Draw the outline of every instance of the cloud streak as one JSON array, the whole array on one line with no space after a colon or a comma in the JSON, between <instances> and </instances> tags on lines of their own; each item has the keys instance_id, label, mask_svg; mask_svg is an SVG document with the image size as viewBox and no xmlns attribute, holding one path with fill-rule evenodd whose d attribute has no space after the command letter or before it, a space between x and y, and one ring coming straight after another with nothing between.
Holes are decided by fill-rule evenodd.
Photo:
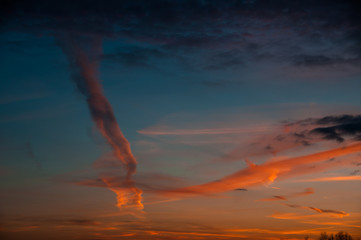
<instances>
[{"instance_id":1,"label":"cloud streak","mask_svg":"<svg viewBox=\"0 0 361 240\"><path fill-rule=\"evenodd\" d=\"M293 182L325 182L342 181L361 181L361 176L339 176L335 177L328 177L318 178L306 179L296 180Z\"/></svg>"},{"instance_id":2,"label":"cloud streak","mask_svg":"<svg viewBox=\"0 0 361 240\"><path fill-rule=\"evenodd\" d=\"M298 157L290 158L274 162L268 162L262 165L251 164L246 168L227 176L219 180L199 185L164 191L160 193L172 196L181 196L185 197L194 195L211 194L219 193L246 187L272 183L275 179L279 178L286 179L295 176L319 171L325 168L307 168L303 171L300 172L292 170L308 165L322 162L334 157L339 157L361 151L361 143L354 144L343 147Z\"/></svg>"},{"instance_id":3,"label":"cloud streak","mask_svg":"<svg viewBox=\"0 0 361 240\"><path fill-rule=\"evenodd\" d=\"M361 226L357 225L354 224L358 222L353 220L347 221L343 219L339 221L332 221L332 222L325 220L325 216L321 214L304 215L300 215L293 213L275 213L270 216L270 217L275 219L288 220L296 220L302 223L317 225L332 226L339 226L357 228L361 228ZM336 216L338 219L339 217L336 214ZM330 215L334 217L335 217L335 215Z\"/></svg>"},{"instance_id":4,"label":"cloud streak","mask_svg":"<svg viewBox=\"0 0 361 240\"><path fill-rule=\"evenodd\" d=\"M136 171L137 162L131 151L130 145L120 129L116 119L111 105L103 93L101 85L97 75L98 65L98 60L94 57L102 53L101 39L94 37L81 38L69 34L58 38L58 42L64 52L68 58L72 71L72 78L78 90L86 99L92 119L101 133L113 150L116 157L126 168L126 175L124 179L124 187L120 188L114 186L108 177L104 175L102 179L107 186L117 195L117 206L120 208L124 206L133 207L138 209L142 209L141 198L142 191L135 186L132 176Z\"/></svg>"},{"instance_id":5,"label":"cloud streak","mask_svg":"<svg viewBox=\"0 0 361 240\"><path fill-rule=\"evenodd\" d=\"M283 204L286 206L293 208L297 208L306 209L312 211L314 211L320 213L329 213L335 216L342 218L346 216L349 216L350 214L343 211L335 210L326 209L322 209L314 207L306 206L297 205L289 204Z\"/></svg>"},{"instance_id":6,"label":"cloud streak","mask_svg":"<svg viewBox=\"0 0 361 240\"><path fill-rule=\"evenodd\" d=\"M254 128L256 127L240 128L220 128L198 129L178 129L170 130L172 129L166 130L168 129L149 129L139 130L138 133L146 135L217 135L236 134L257 133L262 133L269 130L270 128L271 127L261 126L261 127Z\"/></svg>"},{"instance_id":7,"label":"cloud streak","mask_svg":"<svg viewBox=\"0 0 361 240\"><path fill-rule=\"evenodd\" d=\"M309 195L314 193L314 189L312 188L306 188L304 191L284 196L274 196L271 198L267 198L259 200L260 201L269 201L284 200L288 200L286 199L302 196Z\"/></svg>"}]
</instances>

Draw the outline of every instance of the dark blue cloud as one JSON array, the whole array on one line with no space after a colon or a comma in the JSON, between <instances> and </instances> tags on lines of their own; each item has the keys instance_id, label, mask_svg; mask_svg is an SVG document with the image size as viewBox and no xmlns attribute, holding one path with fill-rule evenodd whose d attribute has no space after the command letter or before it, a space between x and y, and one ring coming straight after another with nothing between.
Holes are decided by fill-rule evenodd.
<instances>
[{"instance_id":1,"label":"dark blue cloud","mask_svg":"<svg viewBox=\"0 0 361 240\"><path fill-rule=\"evenodd\" d=\"M322 118L315 119L311 118L300 121L297 123L303 126L312 125L320 125L310 130L299 133L296 133L293 135L299 139L303 140L314 135L318 135L325 139L330 140L335 140L339 142L343 142L347 138L351 138L357 141L361 141L361 115L339 115L335 116L326 116Z\"/></svg>"},{"instance_id":2,"label":"dark blue cloud","mask_svg":"<svg viewBox=\"0 0 361 240\"><path fill-rule=\"evenodd\" d=\"M137 67L154 68L159 58L175 59L178 64L192 71L241 71L250 66L261 68L265 64L276 64L277 69L309 68L309 75L316 68L325 74L329 72L325 67L331 67L335 70L340 69L346 65L359 70L361 61L361 44L359 5L358 1L287 1L283 0L271 1L227 1L185 0L179 1L163 0L151 1L141 0L123 1L67 0L59 2L38 0L36 1L6 1L2 10L2 32L13 31L33 33L39 35L57 36L65 33L86 36L94 36L111 40L122 39L124 45L116 51L104 53L103 59L128 67Z\"/></svg>"}]
</instances>

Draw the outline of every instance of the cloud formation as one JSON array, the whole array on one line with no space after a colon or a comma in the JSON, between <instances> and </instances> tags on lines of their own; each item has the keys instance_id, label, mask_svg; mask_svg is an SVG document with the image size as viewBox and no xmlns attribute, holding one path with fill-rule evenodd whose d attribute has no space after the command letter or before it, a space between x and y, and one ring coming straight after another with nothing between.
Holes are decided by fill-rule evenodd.
<instances>
[{"instance_id":1,"label":"cloud formation","mask_svg":"<svg viewBox=\"0 0 361 240\"><path fill-rule=\"evenodd\" d=\"M357 175L355 176L343 176L329 177L315 178L307 179L295 180L295 182L324 182L341 181L361 181L361 176Z\"/></svg>"},{"instance_id":2,"label":"cloud formation","mask_svg":"<svg viewBox=\"0 0 361 240\"><path fill-rule=\"evenodd\" d=\"M220 128L198 129L169 129L155 128L139 130L138 133L146 135L181 135L179 136L186 135L219 135L236 134L257 133L261 133L270 129L270 127L268 126L260 126L262 127L246 128Z\"/></svg>"},{"instance_id":3,"label":"cloud formation","mask_svg":"<svg viewBox=\"0 0 361 240\"><path fill-rule=\"evenodd\" d=\"M361 115L338 115L336 116L326 116L322 118L312 118L306 119L293 123L287 124L290 126L299 125L303 127L314 126L313 129L297 133L294 133L300 138L305 138L305 134L311 137L314 135L318 135L327 140L335 140L339 142L342 142L351 137L352 139L357 141L361 141Z\"/></svg>"},{"instance_id":4,"label":"cloud formation","mask_svg":"<svg viewBox=\"0 0 361 240\"><path fill-rule=\"evenodd\" d=\"M104 95L98 77L97 79L98 61L93 57L102 53L101 39L93 37L86 38L75 35L65 35L58 38L59 44L68 58L70 66L72 70L72 78L78 90L86 99L92 118L98 129L114 152L116 159L122 163L126 168L126 174L122 188L113 185L107 175L102 178L104 182L112 191L116 193L118 202L117 206L120 208L124 206L132 207L142 209L141 198L142 191L135 186L132 176L136 171L136 166L137 162L131 151L129 143L120 129L117 122L111 105Z\"/></svg>"},{"instance_id":5,"label":"cloud formation","mask_svg":"<svg viewBox=\"0 0 361 240\"><path fill-rule=\"evenodd\" d=\"M303 156L285 159L277 161L267 162L261 165L250 164L247 168L236 172L221 179L209 183L171 190L163 191L162 194L179 197L181 196L204 195L224 192L239 188L264 184L270 184L278 178L285 179L300 175L307 174L313 172L317 172L325 168L307 168L302 171L298 171L301 167L326 161L331 158L334 157L344 156L350 154L361 151L361 143L357 143L343 147L320 152ZM305 191L309 193L313 191Z\"/></svg>"},{"instance_id":6,"label":"cloud formation","mask_svg":"<svg viewBox=\"0 0 361 240\"><path fill-rule=\"evenodd\" d=\"M271 198L260 199L259 201L267 201L284 200L289 200L287 199L301 196L309 195L314 193L314 189L312 188L306 188L304 191L284 196L280 196L278 195Z\"/></svg>"},{"instance_id":7,"label":"cloud formation","mask_svg":"<svg viewBox=\"0 0 361 240\"><path fill-rule=\"evenodd\" d=\"M110 0L100 3L96 1L63 1L61 5L43 0L31 1L18 0L8 2L2 10L3 30L13 30L38 34L52 34L62 32L76 32L85 36L95 36L111 39L118 38L127 40L129 44L116 53L105 53L101 54L105 59L120 63L124 66L150 67L153 60L165 57L174 58L189 68L216 71L246 67L253 63L261 64L268 61L293 68L309 68L308 73L312 74L316 68L332 66L332 69L339 69L346 65L358 69L361 53L359 46L361 40L358 33L360 19L355 1L303 1L299 2L280 0L270 2L266 1L222 1L218 0L206 1L178 1L164 0L148 1L144 0L130 1L120 1ZM228 80L214 82L219 86L224 86ZM216 84L207 84L213 88Z\"/></svg>"},{"instance_id":8,"label":"cloud formation","mask_svg":"<svg viewBox=\"0 0 361 240\"><path fill-rule=\"evenodd\" d=\"M350 214L343 211L334 210L326 209L322 209L314 207L305 206L289 204L284 204L287 206L293 208L300 208L309 210L318 212L319 213L328 213L332 214L341 218L349 215Z\"/></svg>"}]
</instances>

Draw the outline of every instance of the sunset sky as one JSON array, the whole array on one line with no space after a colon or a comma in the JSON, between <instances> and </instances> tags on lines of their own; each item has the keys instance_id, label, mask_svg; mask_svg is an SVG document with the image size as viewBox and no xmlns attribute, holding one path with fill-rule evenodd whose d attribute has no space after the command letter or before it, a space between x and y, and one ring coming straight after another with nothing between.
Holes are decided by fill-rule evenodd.
<instances>
[{"instance_id":1,"label":"sunset sky","mask_svg":"<svg viewBox=\"0 0 361 240\"><path fill-rule=\"evenodd\" d=\"M358 1L304 0L230 0L226 1L196 0L113 0L14 1L6 0L0 5L0 240L153 240L194 239L229 240L242 239L265 240L317 238L321 232L335 233L343 230L357 238L361 236L361 8Z\"/></svg>"}]
</instances>

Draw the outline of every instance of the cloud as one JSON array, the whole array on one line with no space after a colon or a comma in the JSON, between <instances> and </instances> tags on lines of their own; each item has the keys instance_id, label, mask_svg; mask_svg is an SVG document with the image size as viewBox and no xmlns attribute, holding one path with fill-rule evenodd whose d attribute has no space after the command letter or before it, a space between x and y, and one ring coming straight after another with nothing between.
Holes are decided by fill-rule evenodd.
<instances>
[{"instance_id":1,"label":"cloud","mask_svg":"<svg viewBox=\"0 0 361 240\"><path fill-rule=\"evenodd\" d=\"M267 201L284 200L289 200L287 199L301 196L309 195L314 193L314 189L312 188L306 188L304 191L295 193L289 195L283 196L274 196L271 198L260 199L259 201Z\"/></svg>"},{"instance_id":2,"label":"cloud","mask_svg":"<svg viewBox=\"0 0 361 240\"><path fill-rule=\"evenodd\" d=\"M11 94L13 95L8 95L2 94L2 96L0 98L0 105L9 104L23 101L27 101L41 99L48 97L50 95L46 92L34 92L36 93L31 93L19 95Z\"/></svg>"},{"instance_id":3,"label":"cloud","mask_svg":"<svg viewBox=\"0 0 361 240\"><path fill-rule=\"evenodd\" d=\"M286 200L288 199L284 196L274 196L271 198L266 198L258 200L260 201L269 201L282 200Z\"/></svg>"},{"instance_id":4,"label":"cloud","mask_svg":"<svg viewBox=\"0 0 361 240\"><path fill-rule=\"evenodd\" d=\"M239 67L243 65L244 65L242 53L239 51L228 51L230 52L225 52L217 53L213 55L209 58L208 57L206 65L204 68L207 70L222 70L226 69Z\"/></svg>"},{"instance_id":5,"label":"cloud","mask_svg":"<svg viewBox=\"0 0 361 240\"><path fill-rule=\"evenodd\" d=\"M96 221L91 219L68 219L66 220L54 221L60 223L62 225L72 225L81 226L90 226L99 225L99 222Z\"/></svg>"},{"instance_id":6,"label":"cloud","mask_svg":"<svg viewBox=\"0 0 361 240\"><path fill-rule=\"evenodd\" d=\"M352 175L350 176L358 174L360 171L361 170L356 170L352 171L349 175Z\"/></svg>"},{"instance_id":7,"label":"cloud","mask_svg":"<svg viewBox=\"0 0 361 240\"><path fill-rule=\"evenodd\" d=\"M283 204L286 206L293 208L300 208L309 210L318 212L319 213L330 213L335 216L337 216L341 218L349 215L350 214L343 211L333 210L326 209L322 209L314 207L303 206L290 204Z\"/></svg>"},{"instance_id":8,"label":"cloud","mask_svg":"<svg viewBox=\"0 0 361 240\"><path fill-rule=\"evenodd\" d=\"M24 232L33 231L37 229L38 228L40 227L37 226L20 226L18 227L7 228L3 227L0 228L0 232Z\"/></svg>"},{"instance_id":9,"label":"cloud","mask_svg":"<svg viewBox=\"0 0 361 240\"><path fill-rule=\"evenodd\" d=\"M357 225L354 224L358 222L353 220L347 221L343 219L339 221L333 221L331 222L325 219L329 217L324 215L326 214L320 214L314 215L316 214L308 215L300 215L293 213L275 213L270 216L272 218L284 220L297 220L302 223L317 225L332 226L341 226L346 227L361 228L361 226ZM340 218L336 215L330 215L337 218Z\"/></svg>"},{"instance_id":10,"label":"cloud","mask_svg":"<svg viewBox=\"0 0 361 240\"><path fill-rule=\"evenodd\" d=\"M42 171L42 165L40 161L36 158L31 144L30 142L27 142L25 146L26 146L26 151L27 155L34 163L38 171Z\"/></svg>"},{"instance_id":11,"label":"cloud","mask_svg":"<svg viewBox=\"0 0 361 240\"><path fill-rule=\"evenodd\" d=\"M227 79L216 79L214 80L205 80L200 82L199 84L212 88L217 88L215 89L230 87L232 86L235 87L242 85L245 82L239 81L235 81Z\"/></svg>"},{"instance_id":12,"label":"cloud","mask_svg":"<svg viewBox=\"0 0 361 240\"><path fill-rule=\"evenodd\" d=\"M195 195L207 195L229 191L234 189L265 184L269 184L279 178L286 179L291 177L319 171L323 168L309 168L300 172L299 168L305 166L326 161L330 158L335 157L343 156L361 151L361 143L356 143L356 144L307 155L277 161L267 162L261 165L251 165L248 167L218 180L204 184L187 187L176 189L172 189L165 191L161 191L160 193L170 196L183 197ZM309 188L305 193L307 194L312 192ZM297 171L291 172L296 169Z\"/></svg>"},{"instance_id":13,"label":"cloud","mask_svg":"<svg viewBox=\"0 0 361 240\"><path fill-rule=\"evenodd\" d=\"M342 181L359 181L361 180L361 176L338 176L336 177L328 177L316 178L308 179L294 180L294 182L325 182Z\"/></svg>"},{"instance_id":14,"label":"cloud","mask_svg":"<svg viewBox=\"0 0 361 240\"><path fill-rule=\"evenodd\" d=\"M61 32L75 32L84 36L95 36L111 39L125 39L130 44L116 54L104 54L105 58L119 62L126 66L148 67L152 65L151 60L165 54L168 58L191 59L184 61L189 67L204 70L235 70L259 63L272 60L273 63L299 67L331 66L340 65L356 66L360 61L361 51L359 45L361 40L358 32L359 20L357 8L353 1L340 1L294 2L280 0L270 3L266 1L169 1L165 0L147 1L143 0L133 1L121 1L109 0L101 4L96 1L85 2L65 0L60 5L43 0L35 0L30 4L26 1L9 2L3 13L3 30L52 35ZM145 49L134 47L134 42L146 45Z\"/></svg>"},{"instance_id":15,"label":"cloud","mask_svg":"<svg viewBox=\"0 0 361 240\"><path fill-rule=\"evenodd\" d=\"M335 61L335 59L322 55L300 55L302 56L297 56L295 60L295 65L306 66L319 66L330 65L334 63Z\"/></svg>"},{"instance_id":16,"label":"cloud","mask_svg":"<svg viewBox=\"0 0 361 240\"><path fill-rule=\"evenodd\" d=\"M250 157L257 157L270 155L274 157L284 151L289 150L298 150L307 147L311 149L321 144L329 146L335 146L339 143L345 141L350 143L359 141L361 132L360 134L361 119L359 115L345 115L327 116L320 118L309 118L296 121L281 121L280 123L272 125L248 126L248 131L242 134L248 134L246 142L242 138L241 132L237 139L232 141L243 141L240 145L217 159L220 161L234 161ZM165 133L171 134L171 131L164 129ZM334 143L326 140L339 140ZM233 131L237 133L237 127Z\"/></svg>"},{"instance_id":17,"label":"cloud","mask_svg":"<svg viewBox=\"0 0 361 240\"><path fill-rule=\"evenodd\" d=\"M305 133L306 133L310 136L314 135L318 135L327 140L335 140L339 142L343 142L348 137L353 137L354 140L361 141L361 115L339 115L337 116L327 116L322 118L310 119L301 120L296 123L302 126L306 126L310 125L317 126L312 129L298 135L299 138L303 138ZM293 125L292 123L289 125ZM326 125L325 127L322 125Z\"/></svg>"},{"instance_id":18,"label":"cloud","mask_svg":"<svg viewBox=\"0 0 361 240\"><path fill-rule=\"evenodd\" d=\"M250 237L249 235L245 235L245 233L251 234L255 233L281 235L295 235L308 233L315 233L315 234L319 233L319 228L314 229L292 230L278 230L272 229L252 228L236 228L232 229L220 229L216 232L212 232L210 231L206 232L196 231L192 232L182 231L160 230L155 230L153 231L159 234L166 234L186 236L189 235L196 237L211 237L215 239L220 236L220 239L224 239L224 237L233 238L242 238L249 239Z\"/></svg>"},{"instance_id":19,"label":"cloud","mask_svg":"<svg viewBox=\"0 0 361 240\"><path fill-rule=\"evenodd\" d=\"M136 170L136 166L137 162L131 151L129 143L123 134L119 127L111 105L103 93L100 83L97 76L98 62L95 56L102 54L101 41L98 37L86 37L75 35L67 34L58 37L58 43L67 57L72 71L72 78L78 90L86 99L91 116L98 129L114 152L115 158L126 167L126 175L124 181L126 187L115 186L105 174L102 179L107 186L117 195L117 207L127 206L138 209L142 209L141 198L142 191L136 187L132 177Z\"/></svg>"},{"instance_id":20,"label":"cloud","mask_svg":"<svg viewBox=\"0 0 361 240\"><path fill-rule=\"evenodd\" d=\"M263 229L252 228L250 229L229 229L229 231L234 232L257 232L271 234L275 234L290 235L303 234L307 233L308 234L312 233L316 234L319 233L319 228L314 229L296 230L281 230Z\"/></svg>"},{"instance_id":21,"label":"cloud","mask_svg":"<svg viewBox=\"0 0 361 240\"><path fill-rule=\"evenodd\" d=\"M304 191L292 194L293 195L290 195L295 197L307 195L314 194L314 189L312 188L306 188Z\"/></svg>"},{"instance_id":22,"label":"cloud","mask_svg":"<svg viewBox=\"0 0 361 240\"><path fill-rule=\"evenodd\" d=\"M311 131L311 133L314 133L322 135L324 139L335 140L342 142L345 140L344 136L355 136L355 140L361 141L361 121L360 123L350 124L339 125L330 127L321 128L317 128Z\"/></svg>"},{"instance_id":23,"label":"cloud","mask_svg":"<svg viewBox=\"0 0 361 240\"><path fill-rule=\"evenodd\" d=\"M238 188L234 190L241 191L249 191L247 189L243 188Z\"/></svg>"},{"instance_id":24,"label":"cloud","mask_svg":"<svg viewBox=\"0 0 361 240\"><path fill-rule=\"evenodd\" d=\"M139 46L129 46L125 47L119 48L110 53L105 53L100 56L102 60L120 64L121 67L127 67L125 68L134 67L138 68L141 67L155 67L154 60L161 58L168 57L165 52L160 50L156 48L143 47Z\"/></svg>"},{"instance_id":25,"label":"cloud","mask_svg":"<svg viewBox=\"0 0 361 240\"><path fill-rule=\"evenodd\" d=\"M116 231L111 237L116 238L122 236L135 236L139 239L150 239L152 235L160 239L172 239L176 237L184 239L201 239L205 238L218 239L223 239L227 238L236 239L242 238L247 239L253 238L255 236L252 234L258 234L257 239L270 239L270 235L295 235L308 233L317 234L319 233L321 228L303 229L297 229L281 230L269 228L218 228L205 226L201 225L193 224L186 224L188 230L184 230L184 223L177 223L178 227L170 226L166 226L170 223L162 223L162 227L158 227L146 228L142 226L134 228L129 228L125 231L119 234ZM260 237L259 233L264 234L264 237ZM111 236L108 234L104 236L110 237ZM99 236L103 236L101 233Z\"/></svg>"},{"instance_id":26,"label":"cloud","mask_svg":"<svg viewBox=\"0 0 361 240\"><path fill-rule=\"evenodd\" d=\"M64 183L68 183L83 186L94 187L107 188L110 186L117 189L123 189L127 188L127 182L124 176L119 176L118 172L114 170L100 173L100 177L89 177L85 178L75 177L72 175L66 175L56 178L55 181L59 181ZM158 190L163 189L168 189L172 187L185 185L190 183L183 178L157 173L147 173L141 172L134 177L135 183L136 181L136 186L142 189L142 191L151 193ZM247 191L244 188L243 191ZM106 179L106 183L104 179Z\"/></svg>"},{"instance_id":27,"label":"cloud","mask_svg":"<svg viewBox=\"0 0 361 240\"><path fill-rule=\"evenodd\" d=\"M356 122L359 121L357 115L326 116L327 117L307 119L294 122L284 122L274 125L254 125L250 126L246 129L240 128L199 128L193 129L185 127L170 127L163 122L153 127L141 130L138 132L145 135L164 137L171 136L175 138L180 137L186 137L193 138L196 136L202 136L212 140L216 139L220 136L230 135L234 134L233 142L237 141L242 143L242 134L247 136L246 142L235 148L217 159L222 161L237 160L245 159L249 156L257 156L267 161L257 165L252 163L246 168L227 176L208 183L182 188L159 189L158 193L177 198L199 195L210 195L223 192L231 191L237 189L248 188L257 185L268 185L275 181L280 181L298 176L325 171L332 168L343 166L351 164L353 156L360 151L360 144L356 141L352 139L345 141L341 146L336 142L326 141L322 138L310 133L313 129L328 124ZM293 158L284 156L275 156L280 152L287 150L295 150L293 151L305 150L305 146L309 151L319 151L321 152ZM285 195L279 195L264 200L286 200L290 198L311 194L314 192L311 187L302 192ZM214 148L218 145L227 144L221 140L219 143L214 142ZM327 151L321 151L320 147L331 149ZM206 137L209 135L213 137Z\"/></svg>"},{"instance_id":28,"label":"cloud","mask_svg":"<svg viewBox=\"0 0 361 240\"><path fill-rule=\"evenodd\" d=\"M336 214L342 216L348 216L349 214L343 211L332 210L326 209L321 209L313 207L307 207L310 209L320 213L331 213Z\"/></svg>"},{"instance_id":29,"label":"cloud","mask_svg":"<svg viewBox=\"0 0 361 240\"><path fill-rule=\"evenodd\" d=\"M316 55L300 55L295 57L294 63L296 66L313 67L331 66L335 67L335 65L355 65L360 64L361 60L361 56L354 57L350 58L342 58L338 56Z\"/></svg>"},{"instance_id":30,"label":"cloud","mask_svg":"<svg viewBox=\"0 0 361 240\"><path fill-rule=\"evenodd\" d=\"M198 129L168 129L157 126L156 128L145 129L137 131L138 133L146 135L219 135L236 134L257 133L261 133L270 129L270 127L268 126L263 126L243 128L220 128Z\"/></svg>"},{"instance_id":31,"label":"cloud","mask_svg":"<svg viewBox=\"0 0 361 240\"><path fill-rule=\"evenodd\" d=\"M62 217L12 217L6 219L5 227L5 231L15 231L13 232L22 231L30 231L43 226L49 227L50 226L58 226L56 227L65 226L70 226L68 227L74 226L78 227L81 226L85 227L92 226L92 227L101 225L101 223L95 219L90 218L76 217L68 217L70 218Z\"/></svg>"}]
</instances>

